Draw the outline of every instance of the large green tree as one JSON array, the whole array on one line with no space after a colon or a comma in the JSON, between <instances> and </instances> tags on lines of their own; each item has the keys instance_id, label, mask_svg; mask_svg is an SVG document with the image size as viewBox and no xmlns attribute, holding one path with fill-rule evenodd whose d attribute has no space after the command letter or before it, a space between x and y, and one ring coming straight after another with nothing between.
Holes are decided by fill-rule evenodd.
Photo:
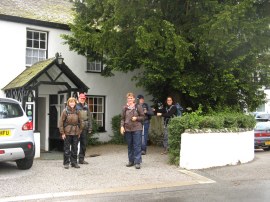
<instances>
[{"instance_id":1,"label":"large green tree","mask_svg":"<svg viewBox=\"0 0 270 202\"><path fill-rule=\"evenodd\" d=\"M269 86L269 71L270 23L270 5L269 0L131 0L85 0L75 2L75 13L74 23L70 25L72 34L63 36L70 48L87 57L91 60L101 60L106 66L103 76L112 76L115 71L129 72L139 68L139 73L135 78L138 85L142 86L155 97L163 99L170 94L184 106L196 109L200 103L206 108L212 108L229 106L238 109L246 108L253 110L264 101L264 93L260 89L264 86Z\"/></svg>"}]
</instances>

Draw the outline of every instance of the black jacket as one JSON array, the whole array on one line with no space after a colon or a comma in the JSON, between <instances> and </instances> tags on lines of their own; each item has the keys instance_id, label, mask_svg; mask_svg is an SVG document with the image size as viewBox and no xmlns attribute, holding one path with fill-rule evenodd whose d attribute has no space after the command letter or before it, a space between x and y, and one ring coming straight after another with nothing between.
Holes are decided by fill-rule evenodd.
<instances>
[{"instance_id":1,"label":"black jacket","mask_svg":"<svg viewBox=\"0 0 270 202\"><path fill-rule=\"evenodd\" d=\"M161 113L162 113L162 117L164 117L164 124L166 127L171 118L173 118L175 115L176 117L177 109L175 105L169 105L171 106L166 105L166 106L161 109L160 109L156 112Z\"/></svg>"}]
</instances>

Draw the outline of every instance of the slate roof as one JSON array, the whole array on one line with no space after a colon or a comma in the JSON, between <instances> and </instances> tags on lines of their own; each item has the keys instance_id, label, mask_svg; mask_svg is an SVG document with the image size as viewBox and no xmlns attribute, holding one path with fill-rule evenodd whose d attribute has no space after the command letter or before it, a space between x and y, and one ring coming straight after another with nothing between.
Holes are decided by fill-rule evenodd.
<instances>
[{"instance_id":1,"label":"slate roof","mask_svg":"<svg viewBox=\"0 0 270 202\"><path fill-rule=\"evenodd\" d=\"M5 91L13 89L23 88L30 84L37 78L42 74L49 68L56 63L56 59L54 58L49 58L51 59L44 60L36 63L26 69L8 84L1 90ZM62 66L59 66L60 69L76 86L86 92L89 88L69 69L63 62Z\"/></svg>"},{"instance_id":2,"label":"slate roof","mask_svg":"<svg viewBox=\"0 0 270 202\"><path fill-rule=\"evenodd\" d=\"M0 0L0 15L4 15L28 19L38 20L46 22L58 23L67 25L68 23L72 23L74 11L72 10L73 6L73 2L70 0Z\"/></svg>"},{"instance_id":3,"label":"slate roof","mask_svg":"<svg viewBox=\"0 0 270 202\"><path fill-rule=\"evenodd\" d=\"M26 69L14 79L1 90L6 90L18 88L26 86L29 83L40 73L52 63L54 62L55 58L51 58L51 59L44 60L36 63L34 64L30 67Z\"/></svg>"}]
</instances>

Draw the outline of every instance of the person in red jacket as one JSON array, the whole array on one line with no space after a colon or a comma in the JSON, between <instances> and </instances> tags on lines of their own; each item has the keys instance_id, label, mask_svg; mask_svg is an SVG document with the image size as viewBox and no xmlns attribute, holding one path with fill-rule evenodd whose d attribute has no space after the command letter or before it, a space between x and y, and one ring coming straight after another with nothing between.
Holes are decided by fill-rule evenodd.
<instances>
[{"instance_id":1,"label":"person in red jacket","mask_svg":"<svg viewBox=\"0 0 270 202\"><path fill-rule=\"evenodd\" d=\"M162 116L164 119L164 126L163 141L163 145L164 151L160 154L167 154L169 145L168 144L168 130L167 126L171 118L175 116L177 111L177 109L175 105L173 105L173 101L172 97L168 96L166 100L166 106L161 109L160 108L157 112L157 116Z\"/></svg>"}]
</instances>

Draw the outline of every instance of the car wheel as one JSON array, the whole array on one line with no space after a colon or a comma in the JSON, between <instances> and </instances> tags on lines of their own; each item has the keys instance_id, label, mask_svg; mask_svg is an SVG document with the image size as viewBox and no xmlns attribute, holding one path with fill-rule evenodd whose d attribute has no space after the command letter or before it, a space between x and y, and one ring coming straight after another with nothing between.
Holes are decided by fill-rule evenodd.
<instances>
[{"instance_id":1,"label":"car wheel","mask_svg":"<svg viewBox=\"0 0 270 202\"><path fill-rule=\"evenodd\" d=\"M29 157L31 158L26 158L18 160L16 160L16 162L18 169L22 170L26 170L31 168L33 164L34 158L35 157Z\"/></svg>"}]
</instances>

